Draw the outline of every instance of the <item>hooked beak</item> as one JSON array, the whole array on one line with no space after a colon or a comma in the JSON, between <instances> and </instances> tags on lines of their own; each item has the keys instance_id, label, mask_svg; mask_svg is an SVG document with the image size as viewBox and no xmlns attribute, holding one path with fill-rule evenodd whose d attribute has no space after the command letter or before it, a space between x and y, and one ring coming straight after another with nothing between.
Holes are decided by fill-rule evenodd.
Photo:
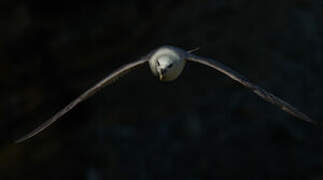
<instances>
[{"instance_id":1,"label":"hooked beak","mask_svg":"<svg viewBox=\"0 0 323 180\"><path fill-rule=\"evenodd\" d=\"M166 71L162 69L157 69L159 75L159 79L162 80L164 79L164 76Z\"/></svg>"},{"instance_id":2,"label":"hooked beak","mask_svg":"<svg viewBox=\"0 0 323 180\"><path fill-rule=\"evenodd\" d=\"M163 80L163 75L161 74L159 74L159 80Z\"/></svg>"}]
</instances>

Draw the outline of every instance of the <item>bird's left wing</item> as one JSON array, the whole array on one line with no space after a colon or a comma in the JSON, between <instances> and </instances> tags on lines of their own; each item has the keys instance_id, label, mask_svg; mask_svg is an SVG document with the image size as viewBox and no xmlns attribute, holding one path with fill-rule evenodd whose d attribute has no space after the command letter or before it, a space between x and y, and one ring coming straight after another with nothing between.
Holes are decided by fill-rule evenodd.
<instances>
[{"instance_id":1,"label":"bird's left wing","mask_svg":"<svg viewBox=\"0 0 323 180\"><path fill-rule=\"evenodd\" d=\"M221 72L250 89L251 90L266 101L278 106L281 109L286 112L298 118L311 123L316 124L316 122L311 119L305 114L299 111L288 103L272 94L271 93L252 83L243 76L230 68L217 61L213 59L202 57L192 54L187 53L186 55L186 59L195 62L211 67Z\"/></svg>"},{"instance_id":2,"label":"bird's left wing","mask_svg":"<svg viewBox=\"0 0 323 180\"><path fill-rule=\"evenodd\" d=\"M107 85L111 83L132 70L148 61L149 59L150 54L134 62L125 65L119 68L106 77L96 84L91 88L86 91L62 109L49 119L43 123L37 128L32 131L14 142L19 143L28 139L32 137L40 132L56 121L58 119L77 105L81 102L85 100L93 95Z\"/></svg>"}]
</instances>

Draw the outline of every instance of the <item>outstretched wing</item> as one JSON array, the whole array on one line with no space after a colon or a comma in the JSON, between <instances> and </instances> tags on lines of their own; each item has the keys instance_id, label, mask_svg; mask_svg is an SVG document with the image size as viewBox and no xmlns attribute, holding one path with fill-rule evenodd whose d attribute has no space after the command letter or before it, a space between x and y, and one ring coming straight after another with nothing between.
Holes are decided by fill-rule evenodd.
<instances>
[{"instance_id":1,"label":"outstretched wing","mask_svg":"<svg viewBox=\"0 0 323 180\"><path fill-rule=\"evenodd\" d=\"M250 89L255 93L266 101L278 106L279 107L284 111L298 118L311 123L316 124L316 122L312 120L306 115L295 108L283 100L270 93L258 86L252 83L243 76L230 68L215 60L194 55L195 54L187 54L187 55L186 59L195 62L200 63L213 68L221 72Z\"/></svg>"},{"instance_id":2,"label":"outstretched wing","mask_svg":"<svg viewBox=\"0 0 323 180\"><path fill-rule=\"evenodd\" d=\"M71 102L61 110L59 111L52 117L43 123L37 128L32 131L14 142L19 143L28 139L32 137L40 132L56 121L58 119L77 105L81 102L85 100L93 95L107 85L118 79L120 77L134 69L140 65L141 65L148 61L149 57L148 56L150 55L148 55L136 61L125 65L121 67L96 84L91 88L86 91L74 100Z\"/></svg>"}]
</instances>

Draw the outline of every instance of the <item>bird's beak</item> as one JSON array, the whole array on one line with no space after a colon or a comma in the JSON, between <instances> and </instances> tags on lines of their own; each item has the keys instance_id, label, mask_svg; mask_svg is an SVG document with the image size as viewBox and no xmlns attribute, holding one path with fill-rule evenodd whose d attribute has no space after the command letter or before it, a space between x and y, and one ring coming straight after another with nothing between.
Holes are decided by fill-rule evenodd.
<instances>
[{"instance_id":1,"label":"bird's beak","mask_svg":"<svg viewBox=\"0 0 323 180\"><path fill-rule=\"evenodd\" d=\"M159 79L162 80L163 80L163 74L159 74Z\"/></svg>"},{"instance_id":2,"label":"bird's beak","mask_svg":"<svg viewBox=\"0 0 323 180\"><path fill-rule=\"evenodd\" d=\"M165 79L164 78L165 71L164 71L161 69L157 69L159 75L159 79L161 80Z\"/></svg>"}]
</instances>

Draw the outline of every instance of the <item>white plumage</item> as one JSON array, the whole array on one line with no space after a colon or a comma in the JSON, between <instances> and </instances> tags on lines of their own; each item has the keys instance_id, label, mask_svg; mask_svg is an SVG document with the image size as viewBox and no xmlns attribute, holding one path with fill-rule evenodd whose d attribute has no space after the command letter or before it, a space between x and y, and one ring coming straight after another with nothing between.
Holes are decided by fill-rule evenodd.
<instances>
[{"instance_id":1,"label":"white plumage","mask_svg":"<svg viewBox=\"0 0 323 180\"><path fill-rule=\"evenodd\" d=\"M175 47L169 46L165 46L158 49L158 50L154 52L149 60L149 64L152 72L155 76L158 76L161 81L170 81L174 80L180 75L183 70L186 63L185 58L185 54L187 53L183 50Z\"/></svg>"}]
</instances>

